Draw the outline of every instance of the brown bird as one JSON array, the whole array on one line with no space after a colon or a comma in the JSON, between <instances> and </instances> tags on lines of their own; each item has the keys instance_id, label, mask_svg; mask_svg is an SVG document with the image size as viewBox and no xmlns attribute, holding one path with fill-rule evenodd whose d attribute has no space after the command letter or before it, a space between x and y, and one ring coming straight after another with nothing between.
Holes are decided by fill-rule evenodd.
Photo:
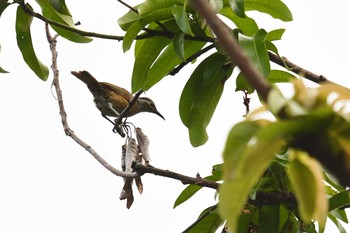
<instances>
[{"instance_id":1,"label":"brown bird","mask_svg":"<svg viewBox=\"0 0 350 233\"><path fill-rule=\"evenodd\" d=\"M128 104L133 97L133 95L125 89L121 87L111 84L107 82L98 82L89 72L85 71L81 71L77 72L73 71L70 73L72 74L86 84L88 88L94 97L94 101L102 116L114 124L107 116L115 117L119 117L120 113L128 106ZM164 119L164 118L158 111L154 103L151 99L144 97L139 97L135 103L127 113L124 117L129 117L142 112L148 112L153 113L159 116Z\"/></svg>"}]
</instances>

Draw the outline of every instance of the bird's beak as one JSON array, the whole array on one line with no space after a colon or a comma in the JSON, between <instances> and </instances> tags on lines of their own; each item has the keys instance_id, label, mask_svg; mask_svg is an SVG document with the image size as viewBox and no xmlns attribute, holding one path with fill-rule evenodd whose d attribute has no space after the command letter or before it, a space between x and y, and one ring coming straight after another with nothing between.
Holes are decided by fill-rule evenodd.
<instances>
[{"instance_id":1,"label":"bird's beak","mask_svg":"<svg viewBox=\"0 0 350 233\"><path fill-rule=\"evenodd\" d=\"M164 120L166 119L156 110L155 110L152 112L159 116Z\"/></svg>"}]
</instances>

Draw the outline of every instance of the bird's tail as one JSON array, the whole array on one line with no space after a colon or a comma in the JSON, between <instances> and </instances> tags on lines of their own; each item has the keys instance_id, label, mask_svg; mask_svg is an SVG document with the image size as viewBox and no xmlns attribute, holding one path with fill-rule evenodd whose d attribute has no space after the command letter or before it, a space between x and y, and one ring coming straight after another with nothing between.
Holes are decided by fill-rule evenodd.
<instances>
[{"instance_id":1,"label":"bird's tail","mask_svg":"<svg viewBox=\"0 0 350 233\"><path fill-rule=\"evenodd\" d=\"M101 92L103 88L99 82L87 71L83 71L75 72L77 71L73 71L70 73L86 84L89 89L93 95L95 95Z\"/></svg>"}]
</instances>

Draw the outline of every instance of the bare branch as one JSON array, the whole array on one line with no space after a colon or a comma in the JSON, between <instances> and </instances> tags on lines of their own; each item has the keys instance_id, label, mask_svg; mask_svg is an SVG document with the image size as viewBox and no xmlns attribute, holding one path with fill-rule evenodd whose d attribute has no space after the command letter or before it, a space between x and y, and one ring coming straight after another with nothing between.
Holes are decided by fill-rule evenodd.
<instances>
[{"instance_id":1,"label":"bare branch","mask_svg":"<svg viewBox=\"0 0 350 233\"><path fill-rule=\"evenodd\" d=\"M127 173L119 170L115 168L111 165L98 154L93 148L78 137L70 128L68 124L67 115L64 108L62 92L60 87L59 78L59 73L57 65L57 57L56 42L57 44L56 37L58 36L52 37L49 31L48 25L46 22L46 31L47 39L50 45L50 49L52 54L52 63L51 67L54 75L53 82L55 89L57 97L57 101L59 106L59 112L64 130L65 134L70 137L81 146L85 149L103 166L108 170L114 174L121 177L128 178L134 178L139 176L135 173Z\"/></svg>"}]
</instances>

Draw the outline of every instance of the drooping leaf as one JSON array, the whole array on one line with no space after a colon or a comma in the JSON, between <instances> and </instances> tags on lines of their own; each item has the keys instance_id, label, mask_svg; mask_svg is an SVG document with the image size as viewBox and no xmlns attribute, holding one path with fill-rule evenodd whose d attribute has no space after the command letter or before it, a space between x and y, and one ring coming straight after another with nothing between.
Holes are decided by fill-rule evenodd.
<instances>
[{"instance_id":1,"label":"drooping leaf","mask_svg":"<svg viewBox=\"0 0 350 233\"><path fill-rule=\"evenodd\" d=\"M63 25L73 28L75 28L75 24L72 17L69 12L64 0L59 1L47 0L36 0L39 4L42 10L44 17L57 22ZM59 35L71 41L79 43L87 43L92 41L92 39L88 37L79 35L80 34L62 28L54 25L50 25Z\"/></svg>"},{"instance_id":2,"label":"drooping leaf","mask_svg":"<svg viewBox=\"0 0 350 233\"><path fill-rule=\"evenodd\" d=\"M178 26L181 30L183 32L190 35L193 35L188 18L186 10L186 5L178 6L180 5L176 5L172 7L172 13L176 22Z\"/></svg>"},{"instance_id":3,"label":"drooping leaf","mask_svg":"<svg viewBox=\"0 0 350 233\"><path fill-rule=\"evenodd\" d=\"M231 8L237 16L244 18L246 15L245 16L244 0L228 0L229 3Z\"/></svg>"},{"instance_id":4,"label":"drooping leaf","mask_svg":"<svg viewBox=\"0 0 350 233\"><path fill-rule=\"evenodd\" d=\"M251 86L242 72L240 72L237 77L236 80L236 87L235 91L242 91L246 90L249 94L253 93L255 90L255 89L251 87Z\"/></svg>"},{"instance_id":5,"label":"drooping leaf","mask_svg":"<svg viewBox=\"0 0 350 233\"><path fill-rule=\"evenodd\" d=\"M142 16L148 13L150 13L161 9L170 8L179 3L179 1L177 0L146 0L140 5L138 9L138 13Z\"/></svg>"},{"instance_id":6,"label":"drooping leaf","mask_svg":"<svg viewBox=\"0 0 350 233\"><path fill-rule=\"evenodd\" d=\"M337 219L337 218L332 215L328 215L329 219L331 219L331 221L335 224L339 231L339 233L347 233L347 232L342 225Z\"/></svg>"},{"instance_id":7,"label":"drooping leaf","mask_svg":"<svg viewBox=\"0 0 350 233\"><path fill-rule=\"evenodd\" d=\"M270 70L270 62L265 43L266 34L267 34L265 30L261 29L254 36L250 37L246 36L242 34L239 34L238 39L239 37L239 43L243 48L250 58L253 63L261 73L264 77L268 77Z\"/></svg>"},{"instance_id":8,"label":"drooping leaf","mask_svg":"<svg viewBox=\"0 0 350 233\"><path fill-rule=\"evenodd\" d=\"M206 85L203 84L204 74L207 66L214 64L214 60L219 56L225 56L217 53L205 59L195 70L186 84L180 98L180 106L179 106L181 121L189 128L190 141L193 146L199 146L203 144L207 141L208 137L206 132L206 128L208 125L214 112L223 90L224 82L232 73L232 67L222 68L215 78L214 76L212 81Z\"/></svg>"},{"instance_id":9,"label":"drooping leaf","mask_svg":"<svg viewBox=\"0 0 350 233\"><path fill-rule=\"evenodd\" d=\"M138 13L132 10L129 10L127 13L118 19L118 23L122 30L127 31L130 26L136 21L139 20L140 17ZM136 9L139 7L137 6L133 8Z\"/></svg>"},{"instance_id":10,"label":"drooping leaf","mask_svg":"<svg viewBox=\"0 0 350 233\"><path fill-rule=\"evenodd\" d=\"M291 150L290 155L291 160L292 160L288 166L289 167L288 171L294 187L295 189L295 193L298 203L298 207L300 215L305 223L311 223L312 219L318 221L320 229L324 229L326 221L328 210L328 201L326 195L325 187L323 181L323 175L321 167L317 160L309 156L304 152L297 150Z\"/></svg>"},{"instance_id":11,"label":"drooping leaf","mask_svg":"<svg viewBox=\"0 0 350 233\"><path fill-rule=\"evenodd\" d=\"M34 50L32 40L30 27L32 21L32 17L25 13L21 6L17 6L16 25L16 34L17 44L22 54L24 60L27 64L38 77L43 80L46 81L49 75L49 71L47 67L42 63L40 61L37 57ZM31 6L27 3L27 7L31 8Z\"/></svg>"},{"instance_id":12,"label":"drooping leaf","mask_svg":"<svg viewBox=\"0 0 350 233\"><path fill-rule=\"evenodd\" d=\"M274 18L281 19L279 20L286 21L292 21L293 19L292 13L290 11L286 5L280 0L245 0L245 10L247 11L251 10L255 10L268 14Z\"/></svg>"},{"instance_id":13,"label":"drooping leaf","mask_svg":"<svg viewBox=\"0 0 350 233\"><path fill-rule=\"evenodd\" d=\"M182 233L213 233L217 232L217 230L224 222L219 215L216 206L212 206L204 210L199 217L195 224L193 224Z\"/></svg>"}]
</instances>

